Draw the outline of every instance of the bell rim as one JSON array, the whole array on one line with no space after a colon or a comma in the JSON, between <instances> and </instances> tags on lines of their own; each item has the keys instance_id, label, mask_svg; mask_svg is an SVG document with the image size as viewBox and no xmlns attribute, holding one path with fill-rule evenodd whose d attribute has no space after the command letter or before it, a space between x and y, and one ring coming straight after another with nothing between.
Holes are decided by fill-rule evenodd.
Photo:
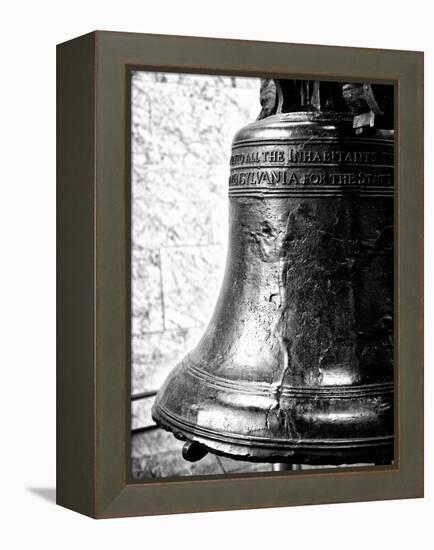
<instances>
[{"instance_id":1,"label":"bell rim","mask_svg":"<svg viewBox=\"0 0 434 550\"><path fill-rule=\"evenodd\" d=\"M213 431L188 422L168 412L157 402L152 409L152 417L159 427L171 433L178 439L184 441L201 443L210 453L240 461L272 463L284 462L328 465L363 463L369 464L377 461L393 461L394 435L378 436L359 438L300 439L287 439L237 435Z\"/></svg>"}]
</instances>

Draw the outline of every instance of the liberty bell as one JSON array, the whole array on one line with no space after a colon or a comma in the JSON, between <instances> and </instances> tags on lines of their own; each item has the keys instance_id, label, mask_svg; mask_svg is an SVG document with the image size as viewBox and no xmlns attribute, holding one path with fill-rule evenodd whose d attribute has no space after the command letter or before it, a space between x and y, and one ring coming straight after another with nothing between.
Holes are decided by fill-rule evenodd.
<instances>
[{"instance_id":1,"label":"liberty bell","mask_svg":"<svg viewBox=\"0 0 434 550\"><path fill-rule=\"evenodd\" d=\"M187 460L198 460L208 452L246 461L294 464L315 464L390 463L393 459L394 424L393 405L393 250L394 238L393 199L394 195L393 86L301 80L266 79L261 82L261 113L256 121L240 129L233 139L229 181L230 228L228 257L223 283L213 316L198 345L171 372L158 393L152 412L155 422L186 442L183 453Z\"/></svg>"}]
</instances>

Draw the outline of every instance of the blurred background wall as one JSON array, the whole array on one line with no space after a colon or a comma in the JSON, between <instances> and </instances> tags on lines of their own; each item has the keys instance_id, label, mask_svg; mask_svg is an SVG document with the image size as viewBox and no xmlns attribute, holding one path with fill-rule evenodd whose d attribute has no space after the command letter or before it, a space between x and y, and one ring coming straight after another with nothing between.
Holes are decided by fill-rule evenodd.
<instances>
[{"instance_id":1,"label":"blurred background wall","mask_svg":"<svg viewBox=\"0 0 434 550\"><path fill-rule=\"evenodd\" d=\"M181 457L182 442L154 425L150 413L155 394L170 370L198 341L213 311L223 274L227 244L227 199L230 152L233 135L242 126L255 120L259 113L259 79L137 71L132 76L132 372L132 473L135 478L271 470L268 464L251 464L208 455L197 463L188 463Z\"/></svg>"}]
</instances>

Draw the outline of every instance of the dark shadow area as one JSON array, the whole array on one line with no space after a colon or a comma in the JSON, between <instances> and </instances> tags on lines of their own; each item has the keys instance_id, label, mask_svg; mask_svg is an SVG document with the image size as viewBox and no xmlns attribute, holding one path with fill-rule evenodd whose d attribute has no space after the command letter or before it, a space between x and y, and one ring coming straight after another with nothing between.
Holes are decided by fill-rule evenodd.
<instances>
[{"instance_id":1,"label":"dark shadow area","mask_svg":"<svg viewBox=\"0 0 434 550\"><path fill-rule=\"evenodd\" d=\"M28 491L54 504L56 503L56 490L55 488L47 487L39 488L29 487L31 488L26 488L27 490Z\"/></svg>"}]
</instances>

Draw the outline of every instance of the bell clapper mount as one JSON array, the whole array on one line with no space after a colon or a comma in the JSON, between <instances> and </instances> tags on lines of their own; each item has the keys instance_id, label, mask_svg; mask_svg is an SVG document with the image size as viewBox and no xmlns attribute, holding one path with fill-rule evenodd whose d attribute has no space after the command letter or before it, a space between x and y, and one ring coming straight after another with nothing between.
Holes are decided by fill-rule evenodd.
<instances>
[{"instance_id":1,"label":"bell clapper mount","mask_svg":"<svg viewBox=\"0 0 434 550\"><path fill-rule=\"evenodd\" d=\"M207 448L202 444L196 441L185 441L182 451L182 455L184 459L190 462L196 462L200 460L205 457L208 453Z\"/></svg>"}]
</instances>

